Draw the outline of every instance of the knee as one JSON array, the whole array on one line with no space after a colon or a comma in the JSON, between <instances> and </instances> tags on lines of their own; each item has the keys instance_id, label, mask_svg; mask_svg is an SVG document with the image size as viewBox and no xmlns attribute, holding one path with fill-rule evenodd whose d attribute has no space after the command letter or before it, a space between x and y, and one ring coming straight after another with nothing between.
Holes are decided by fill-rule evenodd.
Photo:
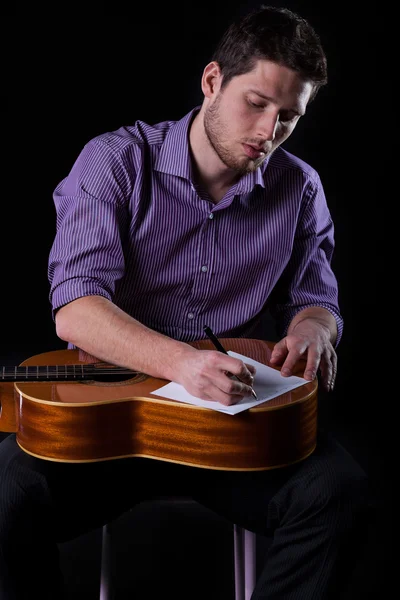
<instances>
[{"instance_id":1,"label":"knee","mask_svg":"<svg viewBox=\"0 0 400 600\"><path fill-rule=\"evenodd\" d=\"M339 467L334 463L326 465L322 476L316 476L311 487L313 494L315 510L326 511L330 516L329 520L336 530L344 532L367 518L369 506L369 498L368 477L362 468L354 460L349 460L349 462Z\"/></svg>"},{"instance_id":2,"label":"knee","mask_svg":"<svg viewBox=\"0 0 400 600\"><path fill-rule=\"evenodd\" d=\"M3 475L0 471L0 535L4 536L4 532L14 529L22 520L24 511L26 513L27 501L28 496L23 486L16 478L7 473L7 477L3 477Z\"/></svg>"},{"instance_id":3,"label":"knee","mask_svg":"<svg viewBox=\"0 0 400 600\"><path fill-rule=\"evenodd\" d=\"M368 478L365 472L358 465L354 465L349 471L342 471L339 476L338 491L338 504L341 512L353 519L355 519L367 512L369 501L369 497Z\"/></svg>"},{"instance_id":4,"label":"knee","mask_svg":"<svg viewBox=\"0 0 400 600\"><path fill-rule=\"evenodd\" d=\"M29 530L33 528L38 516L45 510L49 503L46 483L41 475L37 473L32 473L27 470L22 468L18 461L10 461L9 463L0 465L0 534L4 540L5 533L20 532L24 529Z\"/></svg>"}]
</instances>

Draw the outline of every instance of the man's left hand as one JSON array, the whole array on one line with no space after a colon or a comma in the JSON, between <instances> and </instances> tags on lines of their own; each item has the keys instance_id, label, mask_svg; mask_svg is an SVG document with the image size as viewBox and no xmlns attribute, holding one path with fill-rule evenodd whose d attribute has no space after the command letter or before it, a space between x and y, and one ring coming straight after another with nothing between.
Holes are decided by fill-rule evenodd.
<instances>
[{"instance_id":1,"label":"man's left hand","mask_svg":"<svg viewBox=\"0 0 400 600\"><path fill-rule=\"evenodd\" d=\"M337 356L331 341L331 330L319 320L311 317L299 320L283 339L276 343L270 358L271 366L281 366L281 374L286 377L294 374L294 368L300 359L306 359L306 364L303 376L306 380L314 381L319 368L323 386L328 391L332 391L335 383L337 368Z\"/></svg>"}]
</instances>

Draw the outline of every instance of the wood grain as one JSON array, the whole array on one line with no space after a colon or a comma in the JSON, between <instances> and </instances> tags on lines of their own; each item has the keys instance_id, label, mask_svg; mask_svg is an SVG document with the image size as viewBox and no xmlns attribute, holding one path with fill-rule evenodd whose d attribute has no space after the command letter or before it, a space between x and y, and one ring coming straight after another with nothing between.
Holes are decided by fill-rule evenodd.
<instances>
[{"instance_id":1,"label":"wood grain","mask_svg":"<svg viewBox=\"0 0 400 600\"><path fill-rule=\"evenodd\" d=\"M127 380L109 383L104 381L38 382L0 383L1 401L0 431L15 431L18 443L26 452L43 459L64 462L84 462L115 459L131 456L139 456L207 468L241 470L264 470L278 468L302 460L312 453L316 445L317 423L317 380L311 382L241 413L232 415L160 397L150 393L168 382L139 374ZM93 362L93 358L77 350L59 350L29 357L22 365L72 365ZM274 344L258 340L227 339L221 340L226 348L267 364ZM192 343L199 349L213 348L209 340Z\"/></svg>"}]
</instances>

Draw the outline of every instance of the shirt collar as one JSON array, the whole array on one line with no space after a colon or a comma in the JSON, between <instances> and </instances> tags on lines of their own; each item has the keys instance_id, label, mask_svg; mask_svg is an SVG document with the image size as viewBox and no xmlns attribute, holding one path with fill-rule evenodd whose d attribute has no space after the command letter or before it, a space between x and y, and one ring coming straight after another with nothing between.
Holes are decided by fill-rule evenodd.
<instances>
[{"instance_id":1,"label":"shirt collar","mask_svg":"<svg viewBox=\"0 0 400 600\"><path fill-rule=\"evenodd\" d=\"M188 133L191 122L200 107L196 107L180 120L175 122L168 131L161 147L159 155L155 164L155 170L168 174L178 176L191 181L191 165L189 149Z\"/></svg>"},{"instance_id":2,"label":"shirt collar","mask_svg":"<svg viewBox=\"0 0 400 600\"><path fill-rule=\"evenodd\" d=\"M155 170L172 175L178 176L186 179L192 182L192 172L189 148L189 127L194 117L200 109L199 105L188 113L181 119L175 122L169 130L161 147L159 155L155 164ZM246 174L237 182L235 193L245 194L252 191L257 184L265 188L264 178L266 169L271 156L267 156L260 168L253 172Z\"/></svg>"}]
</instances>

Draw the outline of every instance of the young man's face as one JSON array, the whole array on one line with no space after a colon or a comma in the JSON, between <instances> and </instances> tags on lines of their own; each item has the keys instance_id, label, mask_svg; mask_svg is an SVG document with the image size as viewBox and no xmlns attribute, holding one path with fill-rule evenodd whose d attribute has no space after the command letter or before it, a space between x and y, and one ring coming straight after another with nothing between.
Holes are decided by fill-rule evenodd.
<instances>
[{"instance_id":1,"label":"young man's face","mask_svg":"<svg viewBox=\"0 0 400 600\"><path fill-rule=\"evenodd\" d=\"M300 117L304 114L313 89L313 83L304 80L294 71L284 66L265 60L259 60L251 72L233 78L222 91L220 90L221 78L218 65L213 83L213 89L209 96L204 118L205 131L210 142L221 161L228 167L242 173L253 171L258 168L268 155L287 139L294 129Z\"/></svg>"}]
</instances>

